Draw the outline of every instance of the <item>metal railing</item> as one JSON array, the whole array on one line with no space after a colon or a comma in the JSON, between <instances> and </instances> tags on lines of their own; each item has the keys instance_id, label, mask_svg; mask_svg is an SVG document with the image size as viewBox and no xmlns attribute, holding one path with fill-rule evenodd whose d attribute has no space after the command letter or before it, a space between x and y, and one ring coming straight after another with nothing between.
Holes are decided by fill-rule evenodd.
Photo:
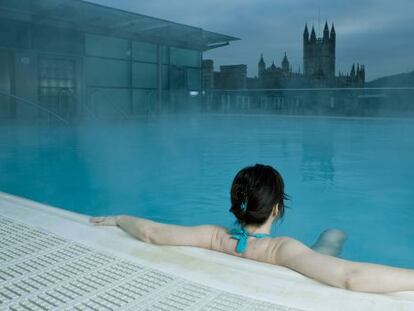
<instances>
[{"instance_id":1,"label":"metal railing","mask_svg":"<svg viewBox=\"0 0 414 311\"><path fill-rule=\"evenodd\" d=\"M387 87L382 88L320 88L298 89L254 89L232 90L209 90L204 92L203 99L203 105L204 111L217 112L266 113L284 114L325 115L354 116L369 116L414 117L414 87Z\"/></svg>"},{"instance_id":2,"label":"metal railing","mask_svg":"<svg viewBox=\"0 0 414 311\"><path fill-rule=\"evenodd\" d=\"M42 112L46 113L48 117L48 119L49 123L52 118L57 120L67 125L69 124L69 121L53 111L45 107L40 104L22 97L11 94L6 92L0 91L0 95L12 99L16 100L24 104L35 108Z\"/></svg>"}]
</instances>

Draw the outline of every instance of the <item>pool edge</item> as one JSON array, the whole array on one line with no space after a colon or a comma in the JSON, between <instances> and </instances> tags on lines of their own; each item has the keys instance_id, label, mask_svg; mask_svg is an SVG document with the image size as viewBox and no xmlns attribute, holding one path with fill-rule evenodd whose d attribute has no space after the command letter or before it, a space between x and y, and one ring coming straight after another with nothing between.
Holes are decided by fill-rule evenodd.
<instances>
[{"instance_id":1,"label":"pool edge","mask_svg":"<svg viewBox=\"0 0 414 311\"><path fill-rule=\"evenodd\" d=\"M366 294L347 291L326 286L305 278L294 272L284 268L255 262L211 251L186 247L163 247L146 244L133 239L117 228L99 227L92 226L88 222L88 216L50 206L13 195L0 192L0 214L31 226L37 227L68 239L94 247L163 271L209 286L241 295L279 304L284 304L294 307L309 310L348 310L410 310L414 310L414 293L400 293L385 295ZM242 282L248 278L249 282Z\"/></svg>"}]
</instances>

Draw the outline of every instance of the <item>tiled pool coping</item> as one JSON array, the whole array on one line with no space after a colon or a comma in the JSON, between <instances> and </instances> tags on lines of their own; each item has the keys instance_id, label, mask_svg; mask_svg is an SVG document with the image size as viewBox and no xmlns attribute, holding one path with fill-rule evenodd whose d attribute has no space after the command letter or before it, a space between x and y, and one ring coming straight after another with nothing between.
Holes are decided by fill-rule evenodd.
<instances>
[{"instance_id":1,"label":"tiled pool coping","mask_svg":"<svg viewBox=\"0 0 414 311\"><path fill-rule=\"evenodd\" d=\"M298 310L414 310L414 293L407 292L384 295L357 293L325 286L282 267L247 260L220 253L197 248L156 246L143 243L132 238L117 228L109 227L96 227L88 223L88 217L0 192L0 310L44 310L53 309L106 310Z\"/></svg>"}]
</instances>

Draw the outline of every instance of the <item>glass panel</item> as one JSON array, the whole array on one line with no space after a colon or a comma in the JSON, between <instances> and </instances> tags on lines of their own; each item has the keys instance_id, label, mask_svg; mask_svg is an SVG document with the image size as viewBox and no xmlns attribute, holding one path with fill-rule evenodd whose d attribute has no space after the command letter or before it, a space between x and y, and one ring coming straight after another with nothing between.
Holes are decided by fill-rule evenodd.
<instances>
[{"instance_id":1,"label":"glass panel","mask_svg":"<svg viewBox=\"0 0 414 311\"><path fill-rule=\"evenodd\" d=\"M13 55L5 51L0 51L0 91L7 93L5 94L10 94L12 90L12 73L14 65L13 59ZM0 94L0 118L7 118L13 116L10 97L6 95Z\"/></svg>"},{"instance_id":2,"label":"glass panel","mask_svg":"<svg viewBox=\"0 0 414 311\"><path fill-rule=\"evenodd\" d=\"M87 34L85 36L85 50L87 55L93 56L97 56L119 58L124 59L129 57L129 43L127 40L123 39Z\"/></svg>"},{"instance_id":3,"label":"glass panel","mask_svg":"<svg viewBox=\"0 0 414 311\"><path fill-rule=\"evenodd\" d=\"M143 63L134 63L132 69L132 81L133 87L142 88L156 88L157 86L157 65L155 64Z\"/></svg>"},{"instance_id":4,"label":"glass panel","mask_svg":"<svg viewBox=\"0 0 414 311\"><path fill-rule=\"evenodd\" d=\"M169 66L169 89L174 90L180 90L185 89L186 85L185 80L185 75L184 68L182 67L173 66Z\"/></svg>"},{"instance_id":5,"label":"glass panel","mask_svg":"<svg viewBox=\"0 0 414 311\"><path fill-rule=\"evenodd\" d=\"M170 63L176 65L185 66L198 67L202 66L200 65L201 59L201 55L199 51L186 49L171 47L170 48Z\"/></svg>"},{"instance_id":6,"label":"glass panel","mask_svg":"<svg viewBox=\"0 0 414 311\"><path fill-rule=\"evenodd\" d=\"M0 46L20 48L30 48L29 33L29 24L14 21L5 19L0 19L0 28L1 32L0 39Z\"/></svg>"},{"instance_id":7,"label":"glass panel","mask_svg":"<svg viewBox=\"0 0 414 311\"><path fill-rule=\"evenodd\" d=\"M157 63L157 46L153 44L144 42L137 42L133 41L132 44L133 54L133 59L140 61L150 62Z\"/></svg>"},{"instance_id":8,"label":"glass panel","mask_svg":"<svg viewBox=\"0 0 414 311\"><path fill-rule=\"evenodd\" d=\"M76 62L72 59L47 57L40 57L38 63L38 98L40 103L45 107L57 113L61 116L67 117L73 114L76 100Z\"/></svg>"},{"instance_id":9,"label":"glass panel","mask_svg":"<svg viewBox=\"0 0 414 311\"><path fill-rule=\"evenodd\" d=\"M68 29L60 29L48 26L36 25L33 28L33 47L38 50L54 52L61 52L71 54L83 54L84 52L83 33Z\"/></svg>"},{"instance_id":10,"label":"glass panel","mask_svg":"<svg viewBox=\"0 0 414 311\"><path fill-rule=\"evenodd\" d=\"M169 85L168 81L169 73L169 66L167 65L163 65L162 68L161 76L161 80L162 88L164 89L168 89Z\"/></svg>"},{"instance_id":11,"label":"glass panel","mask_svg":"<svg viewBox=\"0 0 414 311\"><path fill-rule=\"evenodd\" d=\"M125 61L118 60L114 60L91 58L86 58L86 77L87 85L92 86L100 86L123 87L130 87L130 70L129 63Z\"/></svg>"},{"instance_id":12,"label":"glass panel","mask_svg":"<svg viewBox=\"0 0 414 311\"><path fill-rule=\"evenodd\" d=\"M136 88L133 92L133 113L137 114L146 113L152 112L158 110L156 109L157 105L156 94L157 94L155 90L136 90Z\"/></svg>"},{"instance_id":13,"label":"glass panel","mask_svg":"<svg viewBox=\"0 0 414 311\"><path fill-rule=\"evenodd\" d=\"M169 62L169 48L166 46L161 46L160 49L161 56L161 60L162 64L168 64Z\"/></svg>"},{"instance_id":14,"label":"glass panel","mask_svg":"<svg viewBox=\"0 0 414 311\"><path fill-rule=\"evenodd\" d=\"M187 71L187 81L188 89L191 90L200 90L201 88L201 71L200 69L188 68Z\"/></svg>"},{"instance_id":15,"label":"glass panel","mask_svg":"<svg viewBox=\"0 0 414 311\"><path fill-rule=\"evenodd\" d=\"M130 89L118 89L96 88L89 88L88 90L89 100L87 108L86 106L87 113L93 116L125 116L129 113L130 101Z\"/></svg>"}]
</instances>

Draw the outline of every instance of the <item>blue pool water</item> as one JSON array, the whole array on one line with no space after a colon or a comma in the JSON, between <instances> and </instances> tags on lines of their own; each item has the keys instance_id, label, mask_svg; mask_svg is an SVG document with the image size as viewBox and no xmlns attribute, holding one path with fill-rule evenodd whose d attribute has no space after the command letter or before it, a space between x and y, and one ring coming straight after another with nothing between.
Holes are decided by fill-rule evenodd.
<instances>
[{"instance_id":1,"label":"blue pool water","mask_svg":"<svg viewBox=\"0 0 414 311\"><path fill-rule=\"evenodd\" d=\"M350 235L343 253L343 258L414 268L414 141L411 136L414 131L414 122L407 120L353 119L247 116L181 116L119 122L86 124L73 127L0 124L0 190L89 215L132 214L163 222L190 225L208 223L232 226L233 218L229 211L229 188L235 173L244 166L257 163L265 163L275 166L285 178L288 194L292 197L284 220L273 228L273 235L290 235L311 246L322 230L331 227L341 228Z\"/></svg>"}]
</instances>

